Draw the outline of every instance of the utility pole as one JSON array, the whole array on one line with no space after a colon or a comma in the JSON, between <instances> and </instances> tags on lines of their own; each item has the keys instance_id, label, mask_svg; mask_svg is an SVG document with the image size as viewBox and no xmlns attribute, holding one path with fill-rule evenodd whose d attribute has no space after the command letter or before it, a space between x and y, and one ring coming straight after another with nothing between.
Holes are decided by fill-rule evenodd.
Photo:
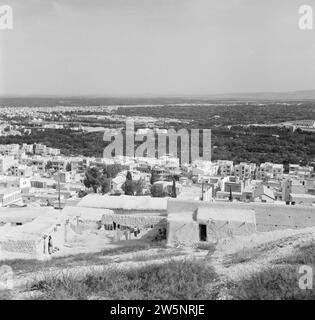
<instances>
[{"instance_id":1,"label":"utility pole","mask_svg":"<svg viewBox=\"0 0 315 320\"><path fill-rule=\"evenodd\" d=\"M205 200L204 199L204 180L202 180L202 190L201 201Z\"/></svg>"},{"instance_id":2,"label":"utility pole","mask_svg":"<svg viewBox=\"0 0 315 320\"><path fill-rule=\"evenodd\" d=\"M230 189L229 200L230 202L234 202L233 201L232 189L230 185Z\"/></svg>"},{"instance_id":3,"label":"utility pole","mask_svg":"<svg viewBox=\"0 0 315 320\"><path fill-rule=\"evenodd\" d=\"M60 189L60 171L59 162L58 164L58 198L59 210L61 210L61 204Z\"/></svg>"}]
</instances>

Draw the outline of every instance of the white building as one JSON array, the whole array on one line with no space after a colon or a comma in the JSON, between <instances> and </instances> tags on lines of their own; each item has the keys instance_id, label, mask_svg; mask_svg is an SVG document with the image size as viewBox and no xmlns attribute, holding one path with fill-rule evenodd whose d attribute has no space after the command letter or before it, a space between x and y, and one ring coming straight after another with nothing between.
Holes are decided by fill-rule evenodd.
<instances>
[{"instance_id":1,"label":"white building","mask_svg":"<svg viewBox=\"0 0 315 320\"><path fill-rule=\"evenodd\" d=\"M242 180L254 178L256 170L256 164L254 163L250 163L242 162L239 164L234 166L234 175Z\"/></svg>"},{"instance_id":2,"label":"white building","mask_svg":"<svg viewBox=\"0 0 315 320\"><path fill-rule=\"evenodd\" d=\"M218 160L217 163L219 167L219 174L224 177L224 176L228 176L232 175L233 171L233 161L223 160Z\"/></svg>"},{"instance_id":3,"label":"white building","mask_svg":"<svg viewBox=\"0 0 315 320\"><path fill-rule=\"evenodd\" d=\"M21 158L21 163L33 167L33 171L45 172L46 168L47 161L49 161L45 158L40 156L35 156L31 157L25 157Z\"/></svg>"},{"instance_id":4,"label":"white building","mask_svg":"<svg viewBox=\"0 0 315 320\"><path fill-rule=\"evenodd\" d=\"M60 155L60 149L53 148L47 147L46 150L46 155L56 156Z\"/></svg>"},{"instance_id":5,"label":"white building","mask_svg":"<svg viewBox=\"0 0 315 320\"><path fill-rule=\"evenodd\" d=\"M38 155L42 155L46 154L46 147L47 149L46 145L40 144L35 144L35 154Z\"/></svg>"},{"instance_id":6,"label":"white building","mask_svg":"<svg viewBox=\"0 0 315 320\"><path fill-rule=\"evenodd\" d=\"M0 206L2 207L22 201L21 189L15 188L6 188L4 189L0 189Z\"/></svg>"},{"instance_id":7,"label":"white building","mask_svg":"<svg viewBox=\"0 0 315 320\"><path fill-rule=\"evenodd\" d=\"M10 167L11 167L17 164L17 160L12 156L0 156L0 174L6 173Z\"/></svg>"},{"instance_id":8,"label":"white building","mask_svg":"<svg viewBox=\"0 0 315 320\"><path fill-rule=\"evenodd\" d=\"M70 183L71 181L71 176L70 172L65 171L61 171L61 172L55 174L54 176L54 180L57 182L60 181L58 182L65 183Z\"/></svg>"},{"instance_id":9,"label":"white building","mask_svg":"<svg viewBox=\"0 0 315 320\"><path fill-rule=\"evenodd\" d=\"M63 157L55 157L56 158L52 158L50 161L52 169L56 171L59 170L66 170L67 163L67 159L66 159Z\"/></svg>"},{"instance_id":10,"label":"white building","mask_svg":"<svg viewBox=\"0 0 315 320\"><path fill-rule=\"evenodd\" d=\"M18 144L9 144L5 145L0 145L0 154L5 155L10 155L14 156L19 154L19 152L20 148Z\"/></svg>"},{"instance_id":11,"label":"white building","mask_svg":"<svg viewBox=\"0 0 315 320\"><path fill-rule=\"evenodd\" d=\"M192 174L197 176L200 175L205 175L214 176L218 174L219 166L218 164L210 161L202 160L194 160L192 164Z\"/></svg>"},{"instance_id":12,"label":"white building","mask_svg":"<svg viewBox=\"0 0 315 320\"><path fill-rule=\"evenodd\" d=\"M33 144L24 144L26 143L22 144L21 150L25 152L25 153L32 154L34 153L34 148Z\"/></svg>"},{"instance_id":13,"label":"white building","mask_svg":"<svg viewBox=\"0 0 315 320\"><path fill-rule=\"evenodd\" d=\"M260 179L275 179L280 178L284 171L284 168L282 164L264 163L262 163L257 169L257 178Z\"/></svg>"},{"instance_id":14,"label":"white building","mask_svg":"<svg viewBox=\"0 0 315 320\"><path fill-rule=\"evenodd\" d=\"M10 169L11 173L13 176L22 177L31 177L33 174L32 168L28 166L19 164L14 164Z\"/></svg>"},{"instance_id":15,"label":"white building","mask_svg":"<svg viewBox=\"0 0 315 320\"><path fill-rule=\"evenodd\" d=\"M14 188L23 189L30 188L31 186L30 182L31 178L30 177L26 178L13 176L4 176L0 177L0 188Z\"/></svg>"},{"instance_id":16,"label":"white building","mask_svg":"<svg viewBox=\"0 0 315 320\"><path fill-rule=\"evenodd\" d=\"M304 176L310 176L313 171L314 171L313 167L307 166L301 166L297 164L290 164L289 167L289 175Z\"/></svg>"},{"instance_id":17,"label":"white building","mask_svg":"<svg viewBox=\"0 0 315 320\"><path fill-rule=\"evenodd\" d=\"M71 171L80 172L85 172L90 163L88 159L79 157L73 157L69 159L69 162L71 166Z\"/></svg>"}]
</instances>

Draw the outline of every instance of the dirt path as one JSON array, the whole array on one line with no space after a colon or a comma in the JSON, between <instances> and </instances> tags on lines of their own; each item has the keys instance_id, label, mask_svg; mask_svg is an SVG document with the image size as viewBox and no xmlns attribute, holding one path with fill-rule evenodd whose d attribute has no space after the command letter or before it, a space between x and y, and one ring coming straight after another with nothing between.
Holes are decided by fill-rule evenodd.
<instances>
[{"instance_id":1,"label":"dirt path","mask_svg":"<svg viewBox=\"0 0 315 320\"><path fill-rule=\"evenodd\" d=\"M241 237L230 239L219 244L211 258L212 265L215 269L216 273L227 280L238 281L255 273L259 272L272 265L272 262L290 255L296 249L306 246L315 241L315 228L307 228L298 230L284 230L265 233L259 233L246 237Z\"/></svg>"}]
</instances>

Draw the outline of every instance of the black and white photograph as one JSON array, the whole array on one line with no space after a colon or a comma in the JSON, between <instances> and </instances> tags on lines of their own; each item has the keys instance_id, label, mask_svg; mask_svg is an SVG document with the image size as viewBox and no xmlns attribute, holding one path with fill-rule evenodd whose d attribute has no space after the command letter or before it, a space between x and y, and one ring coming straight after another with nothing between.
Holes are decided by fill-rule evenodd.
<instances>
[{"instance_id":1,"label":"black and white photograph","mask_svg":"<svg viewBox=\"0 0 315 320\"><path fill-rule=\"evenodd\" d=\"M132 319L170 317L210 319L210 302L221 300L314 300L315 236L315 0L0 0L0 300L37 300L89 300L73 309L88 308L94 303L103 308L100 319Z\"/></svg>"}]
</instances>

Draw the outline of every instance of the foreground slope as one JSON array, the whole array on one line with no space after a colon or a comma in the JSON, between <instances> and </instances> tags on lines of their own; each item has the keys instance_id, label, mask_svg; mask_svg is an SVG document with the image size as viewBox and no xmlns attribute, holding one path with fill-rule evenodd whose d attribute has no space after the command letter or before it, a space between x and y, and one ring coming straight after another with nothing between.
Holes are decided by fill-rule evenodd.
<instances>
[{"instance_id":1,"label":"foreground slope","mask_svg":"<svg viewBox=\"0 0 315 320\"><path fill-rule=\"evenodd\" d=\"M198 245L194 248L166 248L163 243L149 244L139 243L133 247L92 254L86 256L82 255L62 258L58 260L45 263L25 262L21 266L17 260L9 262L14 269L18 270L15 281L15 288L10 291L2 292L2 298L13 299L311 299L315 298L315 292L311 290L303 290L299 288L299 266L304 265L314 266L315 256L315 227L297 230L282 230L254 234L250 236L225 239L215 245Z\"/></svg>"}]
</instances>

